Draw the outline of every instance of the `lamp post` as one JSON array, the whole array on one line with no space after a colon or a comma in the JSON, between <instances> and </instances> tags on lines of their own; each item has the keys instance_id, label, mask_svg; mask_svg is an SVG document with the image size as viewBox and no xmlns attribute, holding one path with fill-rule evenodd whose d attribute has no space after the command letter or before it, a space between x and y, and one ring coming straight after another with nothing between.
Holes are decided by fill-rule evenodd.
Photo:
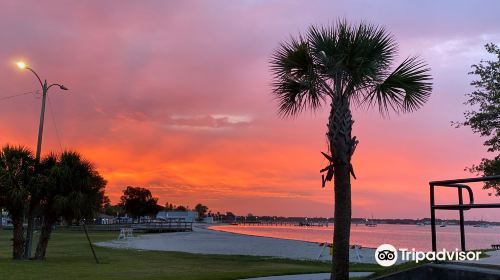
<instances>
[{"instance_id":1,"label":"lamp post","mask_svg":"<svg viewBox=\"0 0 500 280\"><path fill-rule=\"evenodd\" d=\"M48 85L46 80L43 82L37 73L25 63L21 61L16 63L19 69L23 70L26 69L32 72L36 77L39 82L42 89L42 105L41 110L39 127L37 143L36 157L37 163L40 159L41 151L42 139L44 124L45 107L46 99L47 94L50 88L54 86L58 86L62 90L69 90L65 86L61 84L55 83Z\"/></svg>"},{"instance_id":2,"label":"lamp post","mask_svg":"<svg viewBox=\"0 0 500 280\"><path fill-rule=\"evenodd\" d=\"M42 89L42 101L40 118L38 134L37 142L36 157L35 159L37 164L39 163L41 155L42 138L43 134L45 111L45 107L47 94L50 88L54 86L58 86L62 90L68 90L65 86L61 84L55 83L48 85L46 80L42 81L38 74L23 61L20 61L16 63L19 69L24 70L28 70L32 72L36 77L39 82ZM28 215L28 223L24 255L27 260L31 257L32 243L34 224L33 210L33 206L30 202L30 207Z\"/></svg>"}]
</instances>

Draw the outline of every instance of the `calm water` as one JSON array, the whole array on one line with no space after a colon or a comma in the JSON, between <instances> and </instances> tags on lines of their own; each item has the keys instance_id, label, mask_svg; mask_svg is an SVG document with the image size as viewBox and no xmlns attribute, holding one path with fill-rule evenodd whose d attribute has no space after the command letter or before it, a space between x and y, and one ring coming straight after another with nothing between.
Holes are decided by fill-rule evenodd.
<instances>
[{"instance_id":1,"label":"calm water","mask_svg":"<svg viewBox=\"0 0 500 280\"><path fill-rule=\"evenodd\" d=\"M400 248L414 248L418 250L430 250L431 244L431 239L430 226L402 225L394 225L380 224L375 227L368 227L364 225L351 226L351 244L359 244L365 247L377 248L380 244L388 243ZM298 240L317 242L331 242L333 231L333 227L327 227L268 226L217 225L210 228L217 230L243 234ZM493 226L488 228L477 228L470 226L465 226L466 243L467 249L476 249L491 248L491 244L500 244L500 227ZM450 225L446 227L437 227L437 242L438 248L445 248L451 250L460 247L460 235L458 226Z\"/></svg>"}]
</instances>

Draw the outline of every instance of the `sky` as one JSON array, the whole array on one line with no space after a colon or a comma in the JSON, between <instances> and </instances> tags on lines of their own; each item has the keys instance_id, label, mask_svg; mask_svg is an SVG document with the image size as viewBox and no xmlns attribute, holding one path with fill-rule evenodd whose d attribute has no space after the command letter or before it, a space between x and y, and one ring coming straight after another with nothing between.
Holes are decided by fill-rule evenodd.
<instances>
[{"instance_id":1,"label":"sky","mask_svg":"<svg viewBox=\"0 0 500 280\"><path fill-rule=\"evenodd\" d=\"M393 34L399 46L399 61L410 55L418 55L430 65L434 82L433 94L422 109L410 114L380 117L377 110L353 109L355 122L353 134L361 141L352 159L358 179L352 181L353 217L400 218L420 218L429 216L428 181L474 176L463 170L488 155L482 139L468 128L454 128L450 122L463 120L465 94L471 92L471 65L489 57L484 48L487 42L500 43L500 2L490 1L221 1L46 1L0 1L0 97L29 93L15 98L0 100L0 144L22 144L35 149L41 101L37 81L31 73L15 69L14 61L23 59L50 83L62 83L70 89L63 92L54 87L49 93L42 152L75 149L92 162L108 182L106 194L116 203L126 185L148 187L159 201L192 206L204 203L214 212L232 211L238 214L333 217L333 185L322 189L319 171L326 163L319 151L326 151L326 126L329 106L316 112L306 112L294 119L283 119L277 115L277 104L271 93L270 58L281 42L306 31L310 25L329 25L342 18L355 23L363 21L383 26ZM500 213L475 210L465 218L500 220ZM485 202L498 201L499 197L490 197L477 185L476 195ZM439 193L439 201L454 201L455 193Z\"/></svg>"}]
</instances>

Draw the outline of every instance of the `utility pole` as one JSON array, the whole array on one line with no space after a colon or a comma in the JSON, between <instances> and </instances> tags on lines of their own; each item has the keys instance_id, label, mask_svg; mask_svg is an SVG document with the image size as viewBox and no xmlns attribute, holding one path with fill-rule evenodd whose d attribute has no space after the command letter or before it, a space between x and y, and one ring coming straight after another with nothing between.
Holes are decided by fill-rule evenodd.
<instances>
[{"instance_id":1,"label":"utility pole","mask_svg":"<svg viewBox=\"0 0 500 280\"><path fill-rule=\"evenodd\" d=\"M22 70L26 69L30 71L35 75L39 82L42 89L42 101L38 134L37 143L36 156L35 160L37 165L39 164L41 156L41 152L43 133L45 113L45 107L47 94L49 90L52 86L58 86L62 90L68 90L64 85L55 83L47 86L47 80L42 81L37 73L24 62L21 61L17 63L18 68L22 69ZM31 200L28 211L28 223L26 236L24 258L29 260L31 257L33 233L34 229L34 211L35 201Z\"/></svg>"},{"instance_id":2,"label":"utility pole","mask_svg":"<svg viewBox=\"0 0 500 280\"><path fill-rule=\"evenodd\" d=\"M42 86L42 101L40 117L38 134L37 143L36 156L36 160L37 164L40 160L41 154L41 149L44 124L45 110L46 98L48 89L47 88L47 83L45 79L44 82Z\"/></svg>"}]
</instances>

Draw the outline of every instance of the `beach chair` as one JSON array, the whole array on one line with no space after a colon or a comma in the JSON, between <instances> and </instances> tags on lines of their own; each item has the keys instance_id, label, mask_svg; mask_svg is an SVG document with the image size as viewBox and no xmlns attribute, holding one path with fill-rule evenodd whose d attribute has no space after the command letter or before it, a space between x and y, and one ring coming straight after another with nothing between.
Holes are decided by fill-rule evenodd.
<instances>
[{"instance_id":1,"label":"beach chair","mask_svg":"<svg viewBox=\"0 0 500 280\"><path fill-rule=\"evenodd\" d=\"M133 228L121 228L120 231L120 233L118 237L118 240L129 239L133 238Z\"/></svg>"},{"instance_id":2,"label":"beach chair","mask_svg":"<svg viewBox=\"0 0 500 280\"><path fill-rule=\"evenodd\" d=\"M361 260L363 257L360 251L361 247L361 245L353 245L352 247L354 250L354 254L357 262L361 262Z\"/></svg>"}]
</instances>

